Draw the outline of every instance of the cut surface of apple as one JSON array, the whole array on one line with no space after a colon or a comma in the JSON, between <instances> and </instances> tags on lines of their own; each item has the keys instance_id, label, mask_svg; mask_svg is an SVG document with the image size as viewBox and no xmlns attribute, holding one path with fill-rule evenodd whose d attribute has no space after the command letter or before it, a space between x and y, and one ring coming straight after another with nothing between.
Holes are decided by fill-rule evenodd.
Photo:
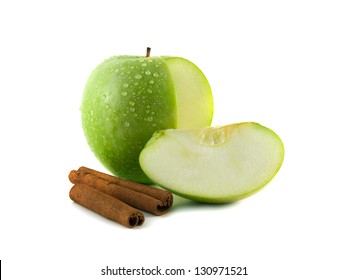
<instances>
[{"instance_id":1,"label":"cut surface of apple","mask_svg":"<svg viewBox=\"0 0 347 280\"><path fill-rule=\"evenodd\" d=\"M230 125L197 129L169 129L156 132L140 154L140 165L145 174L154 182L180 196L199 201L214 203L222 203L244 198L262 189L276 175L282 164L284 157L284 146L278 135L271 130L257 123L251 122L246 122Z\"/></svg>"},{"instance_id":2,"label":"cut surface of apple","mask_svg":"<svg viewBox=\"0 0 347 280\"><path fill-rule=\"evenodd\" d=\"M206 78L201 70L191 62L183 58L177 57L167 57L165 60L175 87L175 93L177 105L177 128L200 128L205 127L212 122L213 110L213 100L210 86Z\"/></svg>"}]
</instances>

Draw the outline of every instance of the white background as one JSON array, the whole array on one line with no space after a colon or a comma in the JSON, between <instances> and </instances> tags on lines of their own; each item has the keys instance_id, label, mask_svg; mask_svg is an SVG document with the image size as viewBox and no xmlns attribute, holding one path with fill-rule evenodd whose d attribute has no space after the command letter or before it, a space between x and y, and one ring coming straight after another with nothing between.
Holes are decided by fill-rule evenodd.
<instances>
[{"instance_id":1,"label":"white background","mask_svg":"<svg viewBox=\"0 0 347 280\"><path fill-rule=\"evenodd\" d=\"M183 268L192 270L190 276L166 277L170 279L198 279L207 277L193 276L195 266L247 266L248 275L236 279L346 279L347 237L346 222L347 204L346 180L347 134L346 130L347 56L347 10L345 1L216 1L153 1L14 1L0 1L0 119L1 123L0 150L1 169L0 192L0 255L3 279L130 279L124 276L101 276L101 269L107 267L152 268L158 265L163 268ZM105 171L89 150L81 128L79 107L85 82L93 68L107 57L118 54L143 55L147 46L152 47L152 55L171 55L185 57L197 64L208 77L214 94L215 114L213 124L225 124L243 121L256 121L276 131L284 142L286 154L282 169L264 190L242 201L226 205L202 205L178 198L171 212L161 217L146 215L146 224L135 229L128 229L94 214L73 203L67 196L71 185L67 177L69 171L83 165ZM231 276L210 276L211 279L235 279Z\"/></svg>"}]
</instances>

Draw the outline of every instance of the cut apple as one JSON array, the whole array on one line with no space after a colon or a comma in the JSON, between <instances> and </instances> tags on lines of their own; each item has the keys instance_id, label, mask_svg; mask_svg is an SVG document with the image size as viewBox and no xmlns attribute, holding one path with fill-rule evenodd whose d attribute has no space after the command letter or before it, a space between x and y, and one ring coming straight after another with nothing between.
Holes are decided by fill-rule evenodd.
<instances>
[{"instance_id":1,"label":"cut apple","mask_svg":"<svg viewBox=\"0 0 347 280\"><path fill-rule=\"evenodd\" d=\"M153 57L133 56L114 56L105 60L95 68L88 79L84 90L81 107L82 126L89 146L99 160L112 174L125 179L145 183L152 183L140 167L138 159L140 153L155 131L172 128L199 128L211 125L213 114L213 100L211 88L206 77L196 65L186 59L178 57L166 57L157 56Z\"/></svg>"},{"instance_id":2,"label":"cut apple","mask_svg":"<svg viewBox=\"0 0 347 280\"><path fill-rule=\"evenodd\" d=\"M280 168L284 158L284 146L278 135L271 130L257 123L251 122L245 122L231 125L198 129L169 129L156 132L142 151L139 158L141 167L145 174L154 182L180 196L203 202L220 203L241 199L261 190L276 174Z\"/></svg>"}]
</instances>

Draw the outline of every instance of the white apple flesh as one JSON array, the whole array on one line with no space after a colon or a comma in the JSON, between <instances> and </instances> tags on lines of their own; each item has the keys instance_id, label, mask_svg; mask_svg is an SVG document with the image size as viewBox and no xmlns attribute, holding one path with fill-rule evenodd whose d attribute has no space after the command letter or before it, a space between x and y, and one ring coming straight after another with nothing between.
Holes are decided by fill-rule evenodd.
<instances>
[{"instance_id":1,"label":"white apple flesh","mask_svg":"<svg viewBox=\"0 0 347 280\"><path fill-rule=\"evenodd\" d=\"M284 146L279 136L269 129L256 123L246 122L231 125L198 129L169 129L156 132L140 154L140 165L147 176L154 182L180 196L199 201L214 203L222 203L244 198L262 189L276 174L280 168L284 157Z\"/></svg>"}]
</instances>

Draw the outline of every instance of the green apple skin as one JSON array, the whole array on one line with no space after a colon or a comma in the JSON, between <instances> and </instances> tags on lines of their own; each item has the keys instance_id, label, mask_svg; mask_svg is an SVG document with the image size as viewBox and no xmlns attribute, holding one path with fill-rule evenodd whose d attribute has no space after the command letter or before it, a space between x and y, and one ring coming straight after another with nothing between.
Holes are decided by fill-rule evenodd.
<instances>
[{"instance_id":1,"label":"green apple skin","mask_svg":"<svg viewBox=\"0 0 347 280\"><path fill-rule=\"evenodd\" d=\"M143 172L139 164L138 158L141 151L155 131L171 128L184 128L205 127L211 124L213 113L213 102L211 89L206 78L200 69L190 61L177 57L113 56L98 65L87 81L83 94L81 107L82 125L86 138L91 149L100 162L113 174L128 180L146 183L152 182Z\"/></svg>"},{"instance_id":2,"label":"green apple skin","mask_svg":"<svg viewBox=\"0 0 347 280\"><path fill-rule=\"evenodd\" d=\"M284 157L284 145L279 136L273 131L257 123L250 122L198 129L169 129L156 132L140 154L140 164L145 173L158 185L180 196L197 201L209 203L224 203L242 199L256 193L267 185L274 177L281 167Z\"/></svg>"}]
</instances>

